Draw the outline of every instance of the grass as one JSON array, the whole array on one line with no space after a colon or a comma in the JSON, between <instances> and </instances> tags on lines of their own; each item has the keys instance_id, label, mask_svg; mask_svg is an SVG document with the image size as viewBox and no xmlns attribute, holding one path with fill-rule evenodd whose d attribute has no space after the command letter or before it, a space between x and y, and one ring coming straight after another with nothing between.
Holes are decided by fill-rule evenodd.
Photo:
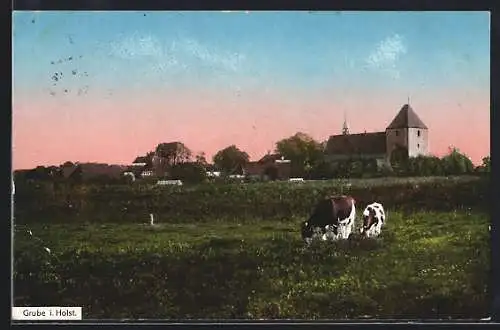
<instances>
[{"instance_id":1,"label":"grass","mask_svg":"<svg viewBox=\"0 0 500 330\"><path fill-rule=\"evenodd\" d=\"M347 242L330 242L314 244L306 249L300 239L299 226L302 217L292 216L285 221L265 221L252 217L244 218L216 219L212 221L161 223L153 228L140 222L116 223L111 217L100 223L71 222L52 224L40 222L17 226L15 240L15 305L82 306L85 318L239 318L243 319L276 318L313 319L374 318L480 318L488 314L489 248L488 215L479 211L423 212L403 212L389 209L387 225L379 239ZM35 240L25 234L28 227L39 240ZM51 249L50 255L43 250L44 245Z\"/></svg>"}]
</instances>

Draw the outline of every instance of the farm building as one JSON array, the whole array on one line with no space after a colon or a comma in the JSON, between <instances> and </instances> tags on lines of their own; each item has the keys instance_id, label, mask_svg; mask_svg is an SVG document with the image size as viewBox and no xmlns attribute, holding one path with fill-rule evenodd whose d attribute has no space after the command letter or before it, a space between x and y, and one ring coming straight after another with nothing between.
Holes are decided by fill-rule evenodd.
<instances>
[{"instance_id":1,"label":"farm building","mask_svg":"<svg viewBox=\"0 0 500 330\"><path fill-rule=\"evenodd\" d=\"M150 177L154 175L153 166L151 160L148 159L148 157L140 156L142 157L138 157L128 166L127 167L126 172L129 172L133 174L135 178L139 178Z\"/></svg>"},{"instance_id":2,"label":"farm building","mask_svg":"<svg viewBox=\"0 0 500 330\"><path fill-rule=\"evenodd\" d=\"M243 168L243 172L245 176L253 178L276 180L287 180L290 176L291 169L291 165L290 160L286 160L281 155L275 154L267 154L259 160L254 162L250 162L246 164Z\"/></svg>"},{"instance_id":3,"label":"farm building","mask_svg":"<svg viewBox=\"0 0 500 330\"><path fill-rule=\"evenodd\" d=\"M126 166L116 165L112 165L97 163L77 163L73 164L64 164L62 167L62 174L65 179L81 180L86 181L86 180L101 179L120 179L122 175L126 170Z\"/></svg>"},{"instance_id":4,"label":"farm building","mask_svg":"<svg viewBox=\"0 0 500 330\"><path fill-rule=\"evenodd\" d=\"M428 144L428 128L422 121L409 104L405 104L383 132L377 132L350 134L346 120L344 122L342 134L330 136L325 149L325 153L328 160L332 162L350 159L375 159L378 165L389 164L391 157L396 151L401 151L406 157L415 157L419 155L427 155L429 151Z\"/></svg>"}]
</instances>

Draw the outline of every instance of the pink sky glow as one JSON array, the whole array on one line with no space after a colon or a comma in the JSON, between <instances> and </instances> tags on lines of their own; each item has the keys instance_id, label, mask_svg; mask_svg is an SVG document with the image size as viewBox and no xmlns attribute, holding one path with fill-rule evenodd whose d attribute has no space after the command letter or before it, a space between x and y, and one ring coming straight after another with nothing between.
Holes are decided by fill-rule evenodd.
<instances>
[{"instance_id":1,"label":"pink sky glow","mask_svg":"<svg viewBox=\"0 0 500 330\"><path fill-rule=\"evenodd\" d=\"M222 93L150 93L136 97L116 94L109 98L79 99L49 97L35 93L29 98L24 95L15 98L13 109L13 168L18 169L61 164L66 161L97 162L124 164L132 162L135 157L153 150L159 142L182 141L195 153L205 151L208 160L219 150L231 144L235 144L250 155L252 160L257 160L269 150L273 150L277 141L301 131L309 134L319 141L325 140L331 135L340 134L345 110L351 133L383 131L405 102L406 98L381 97L373 93L366 93L363 99L329 94L319 94L313 97L286 97L286 93L261 94L233 96ZM413 98L410 103L420 117L429 128L431 154L443 156L453 144L478 164L490 153L490 137L489 96L459 91L454 91L443 95Z\"/></svg>"}]
</instances>

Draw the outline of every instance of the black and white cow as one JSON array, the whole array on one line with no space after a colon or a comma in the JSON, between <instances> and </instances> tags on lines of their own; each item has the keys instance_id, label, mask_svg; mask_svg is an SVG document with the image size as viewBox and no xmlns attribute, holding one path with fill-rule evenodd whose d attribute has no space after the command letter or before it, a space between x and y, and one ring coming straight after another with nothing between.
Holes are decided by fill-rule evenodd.
<instances>
[{"instance_id":1,"label":"black and white cow","mask_svg":"<svg viewBox=\"0 0 500 330\"><path fill-rule=\"evenodd\" d=\"M385 224L386 220L386 215L383 206L379 203L375 202L368 205L365 209L363 213L363 225L360 231L363 236L368 237L376 237L380 235L382 228Z\"/></svg>"},{"instance_id":2,"label":"black and white cow","mask_svg":"<svg viewBox=\"0 0 500 330\"><path fill-rule=\"evenodd\" d=\"M308 244L312 242L312 240L319 236L322 240L333 239L331 240L347 239L351 233L353 228L356 214L355 203L355 199L350 196L333 196L320 201L316 206L312 214L307 221L304 221L301 226L302 239Z\"/></svg>"}]
</instances>

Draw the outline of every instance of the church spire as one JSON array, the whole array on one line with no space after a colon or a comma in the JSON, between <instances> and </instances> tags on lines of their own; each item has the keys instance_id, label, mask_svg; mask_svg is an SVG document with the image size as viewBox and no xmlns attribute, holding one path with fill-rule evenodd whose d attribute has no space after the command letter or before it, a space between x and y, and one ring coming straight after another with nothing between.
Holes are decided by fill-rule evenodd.
<instances>
[{"instance_id":1,"label":"church spire","mask_svg":"<svg viewBox=\"0 0 500 330\"><path fill-rule=\"evenodd\" d=\"M344 113L344 121L342 130L342 134L344 135L348 135L349 133L349 129L347 123L345 110Z\"/></svg>"}]
</instances>

